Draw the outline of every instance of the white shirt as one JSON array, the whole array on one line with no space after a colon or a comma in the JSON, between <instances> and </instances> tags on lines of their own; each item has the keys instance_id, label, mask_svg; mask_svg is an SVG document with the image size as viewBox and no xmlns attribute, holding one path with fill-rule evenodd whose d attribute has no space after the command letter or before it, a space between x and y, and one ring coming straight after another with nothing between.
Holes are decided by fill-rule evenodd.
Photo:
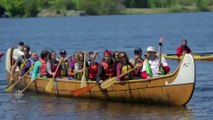
<instances>
[{"instance_id":1,"label":"white shirt","mask_svg":"<svg viewBox=\"0 0 213 120\"><path fill-rule=\"evenodd\" d=\"M25 54L18 48L15 48L17 49L14 49L13 53L13 57L15 60L20 56Z\"/></svg>"},{"instance_id":2,"label":"white shirt","mask_svg":"<svg viewBox=\"0 0 213 120\"><path fill-rule=\"evenodd\" d=\"M159 58L157 57L153 60L148 60L148 61L150 65L150 66L153 76L157 76L161 75L161 71L159 69L159 65L158 67L159 62ZM163 65L164 66L168 66L168 64L165 58L163 57L162 56L162 61L161 61ZM143 65L142 72L146 71L146 62L144 62Z\"/></svg>"}]
</instances>

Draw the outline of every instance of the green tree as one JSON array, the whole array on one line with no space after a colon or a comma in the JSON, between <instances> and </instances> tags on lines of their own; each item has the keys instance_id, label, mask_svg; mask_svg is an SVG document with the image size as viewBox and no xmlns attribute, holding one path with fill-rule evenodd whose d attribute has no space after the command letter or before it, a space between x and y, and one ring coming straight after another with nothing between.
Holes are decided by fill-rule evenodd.
<instances>
[{"instance_id":1,"label":"green tree","mask_svg":"<svg viewBox=\"0 0 213 120\"><path fill-rule=\"evenodd\" d=\"M77 10L81 10L86 12L87 14L92 15L111 14L115 14L122 8L121 3L121 1L119 0L78 0L77 2L76 0Z\"/></svg>"},{"instance_id":2,"label":"green tree","mask_svg":"<svg viewBox=\"0 0 213 120\"><path fill-rule=\"evenodd\" d=\"M24 5L24 12L26 17L36 17L39 11L38 8L38 1L36 0L25 0Z\"/></svg>"},{"instance_id":3,"label":"green tree","mask_svg":"<svg viewBox=\"0 0 213 120\"><path fill-rule=\"evenodd\" d=\"M198 11L209 11L208 6L208 2L205 0L197 0L196 5Z\"/></svg>"}]
</instances>

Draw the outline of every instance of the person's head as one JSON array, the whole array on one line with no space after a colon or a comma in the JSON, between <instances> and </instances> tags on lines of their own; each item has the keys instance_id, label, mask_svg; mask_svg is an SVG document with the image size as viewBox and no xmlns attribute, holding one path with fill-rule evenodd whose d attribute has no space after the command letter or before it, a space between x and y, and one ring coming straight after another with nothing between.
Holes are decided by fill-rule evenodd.
<instances>
[{"instance_id":1,"label":"person's head","mask_svg":"<svg viewBox=\"0 0 213 120\"><path fill-rule=\"evenodd\" d=\"M118 53L118 59L121 64L125 65L129 63L129 60L127 54L123 51L122 51Z\"/></svg>"},{"instance_id":2,"label":"person's head","mask_svg":"<svg viewBox=\"0 0 213 120\"><path fill-rule=\"evenodd\" d=\"M147 46L146 54L148 59L151 60L155 59L156 57L156 52L157 54L155 47L151 46L149 46L148 48Z\"/></svg>"},{"instance_id":3,"label":"person's head","mask_svg":"<svg viewBox=\"0 0 213 120\"><path fill-rule=\"evenodd\" d=\"M30 47L28 45L24 45L23 47L23 51L25 56L29 56L30 54Z\"/></svg>"},{"instance_id":4,"label":"person's head","mask_svg":"<svg viewBox=\"0 0 213 120\"><path fill-rule=\"evenodd\" d=\"M84 53L83 52L79 52L79 61L83 62L84 60Z\"/></svg>"},{"instance_id":5,"label":"person's head","mask_svg":"<svg viewBox=\"0 0 213 120\"><path fill-rule=\"evenodd\" d=\"M75 52L73 55L74 61L77 62L78 60L78 55L79 57L78 52Z\"/></svg>"},{"instance_id":6,"label":"person's head","mask_svg":"<svg viewBox=\"0 0 213 120\"><path fill-rule=\"evenodd\" d=\"M112 58L113 62L116 63L120 60L118 60L118 55L119 51L113 51Z\"/></svg>"},{"instance_id":7,"label":"person's head","mask_svg":"<svg viewBox=\"0 0 213 120\"><path fill-rule=\"evenodd\" d=\"M105 62L110 62L110 61L112 57L112 52L109 50L105 50L104 53L104 58Z\"/></svg>"},{"instance_id":8,"label":"person's head","mask_svg":"<svg viewBox=\"0 0 213 120\"><path fill-rule=\"evenodd\" d=\"M183 46L187 46L187 40L182 40L181 46L182 45Z\"/></svg>"},{"instance_id":9,"label":"person's head","mask_svg":"<svg viewBox=\"0 0 213 120\"><path fill-rule=\"evenodd\" d=\"M138 47L134 49L134 53L135 57L137 54L140 58L142 54L142 49L139 47Z\"/></svg>"},{"instance_id":10,"label":"person's head","mask_svg":"<svg viewBox=\"0 0 213 120\"><path fill-rule=\"evenodd\" d=\"M57 58L56 53L55 51L51 51L49 57L50 60L56 60L56 56Z\"/></svg>"},{"instance_id":11,"label":"person's head","mask_svg":"<svg viewBox=\"0 0 213 120\"><path fill-rule=\"evenodd\" d=\"M21 50L23 51L24 43L25 42L20 41L22 42L19 42L17 47Z\"/></svg>"},{"instance_id":12,"label":"person's head","mask_svg":"<svg viewBox=\"0 0 213 120\"><path fill-rule=\"evenodd\" d=\"M41 53L41 55L40 55L42 59L47 60L49 59L49 53L51 53L47 50L42 50Z\"/></svg>"},{"instance_id":13,"label":"person's head","mask_svg":"<svg viewBox=\"0 0 213 120\"><path fill-rule=\"evenodd\" d=\"M59 55L60 53L60 57L65 58L66 58L66 51L64 50L60 50Z\"/></svg>"},{"instance_id":14,"label":"person's head","mask_svg":"<svg viewBox=\"0 0 213 120\"><path fill-rule=\"evenodd\" d=\"M31 58L35 61L38 59L37 52L32 52L31 54Z\"/></svg>"},{"instance_id":15,"label":"person's head","mask_svg":"<svg viewBox=\"0 0 213 120\"><path fill-rule=\"evenodd\" d=\"M90 59L91 57L94 61L96 58L96 56L94 52L93 51L89 52Z\"/></svg>"}]
</instances>

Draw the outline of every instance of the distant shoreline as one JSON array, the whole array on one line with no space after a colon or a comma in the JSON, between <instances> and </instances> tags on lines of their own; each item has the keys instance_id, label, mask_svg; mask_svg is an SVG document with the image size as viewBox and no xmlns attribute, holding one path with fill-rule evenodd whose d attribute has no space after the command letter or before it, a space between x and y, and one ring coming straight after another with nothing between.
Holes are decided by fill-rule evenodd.
<instances>
[{"instance_id":1,"label":"distant shoreline","mask_svg":"<svg viewBox=\"0 0 213 120\"><path fill-rule=\"evenodd\" d=\"M123 14L153 14L168 13L179 13L194 12L203 12L205 11L199 10L198 9L197 11L196 6L186 6L184 7L179 7L163 8L127 8L121 11L120 13ZM204 12L210 12L213 11L213 6L209 7L210 8Z\"/></svg>"},{"instance_id":2,"label":"distant shoreline","mask_svg":"<svg viewBox=\"0 0 213 120\"><path fill-rule=\"evenodd\" d=\"M196 12L212 12L213 10L213 6L209 7L209 9L205 11L200 10L200 11L196 9L196 6L185 6L185 7L161 8L126 8L120 11L119 13L115 14L108 14L111 15L125 15L142 14L153 14L170 13L179 13ZM67 10L63 10L63 9L58 11L50 9L44 9L40 11L35 18L38 17L49 17L66 16L74 16L72 17L79 16L94 16L92 15L87 15L85 11ZM14 17L5 16L1 18L29 18L27 17ZM101 15L93 15L96 16L103 16Z\"/></svg>"}]
</instances>

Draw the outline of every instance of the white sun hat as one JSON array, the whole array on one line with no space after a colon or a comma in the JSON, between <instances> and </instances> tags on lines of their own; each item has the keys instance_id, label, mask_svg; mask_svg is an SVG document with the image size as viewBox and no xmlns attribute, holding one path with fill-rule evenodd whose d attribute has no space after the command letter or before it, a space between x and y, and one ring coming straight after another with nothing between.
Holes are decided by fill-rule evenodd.
<instances>
[{"instance_id":1,"label":"white sun hat","mask_svg":"<svg viewBox=\"0 0 213 120\"><path fill-rule=\"evenodd\" d=\"M156 52L156 51L155 47L151 46L147 47L146 53L147 52Z\"/></svg>"}]
</instances>

